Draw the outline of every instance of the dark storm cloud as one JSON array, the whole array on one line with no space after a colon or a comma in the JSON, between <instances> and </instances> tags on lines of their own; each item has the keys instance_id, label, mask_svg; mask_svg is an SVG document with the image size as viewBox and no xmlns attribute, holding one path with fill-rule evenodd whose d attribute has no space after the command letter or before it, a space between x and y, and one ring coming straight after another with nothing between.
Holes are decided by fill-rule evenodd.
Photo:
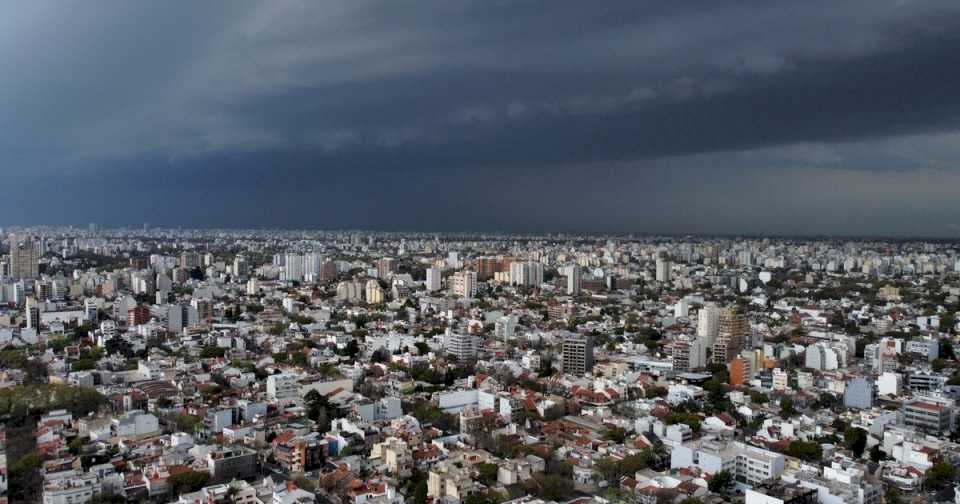
<instances>
[{"instance_id":1,"label":"dark storm cloud","mask_svg":"<svg viewBox=\"0 0 960 504\"><path fill-rule=\"evenodd\" d=\"M953 135L960 120L960 64L960 5L953 1L866 0L850 2L605 2L595 7L572 1L402 3L352 1L197 4L72 3L7 5L0 19L0 68L12 78L0 79L0 159L14 184L5 187L3 209L10 221L80 219L235 225L536 229L858 232L859 227L898 235L917 229L912 214L889 204L855 219L835 219L851 208L841 194L823 194L814 187L770 187L769 174L840 180L883 195L907 172L923 173L929 183L950 181L958 154ZM928 207L925 233L936 234L960 218L944 201L942 207ZM797 216L803 201L818 198L831 212ZM20 210L36 198L54 201L37 212ZM736 216L751 213L782 217L744 222ZM733 197L739 202L736 211L716 208ZM89 194L110 194L109 203L92 202ZM51 198L58 183L71 190Z\"/></svg>"}]
</instances>

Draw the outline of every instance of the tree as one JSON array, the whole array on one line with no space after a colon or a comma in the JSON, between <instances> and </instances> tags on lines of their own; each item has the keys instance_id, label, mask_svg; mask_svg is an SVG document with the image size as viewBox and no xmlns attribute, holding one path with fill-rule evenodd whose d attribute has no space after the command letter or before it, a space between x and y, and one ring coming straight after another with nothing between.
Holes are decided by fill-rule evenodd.
<instances>
[{"instance_id":1,"label":"tree","mask_svg":"<svg viewBox=\"0 0 960 504\"><path fill-rule=\"evenodd\" d=\"M734 479L731 473L727 471L721 471L716 473L715 473L708 483L708 487L711 492L719 494L726 494L734 485Z\"/></svg>"},{"instance_id":2,"label":"tree","mask_svg":"<svg viewBox=\"0 0 960 504\"><path fill-rule=\"evenodd\" d=\"M226 350L223 348L215 346L206 346L201 350L200 357L204 359L217 358L223 357Z\"/></svg>"},{"instance_id":3,"label":"tree","mask_svg":"<svg viewBox=\"0 0 960 504\"><path fill-rule=\"evenodd\" d=\"M531 486L527 489L542 499L557 501L567 501L574 489L572 477L550 472L551 473L538 473L532 479L528 481Z\"/></svg>"},{"instance_id":4,"label":"tree","mask_svg":"<svg viewBox=\"0 0 960 504\"><path fill-rule=\"evenodd\" d=\"M79 455L86 443L90 439L85 436L77 436L69 442L68 447L71 454L75 455Z\"/></svg>"},{"instance_id":5,"label":"tree","mask_svg":"<svg viewBox=\"0 0 960 504\"><path fill-rule=\"evenodd\" d=\"M844 442L847 447L853 451L854 455L859 458L864 452L868 438L868 434L865 430L851 426L846 428L844 431Z\"/></svg>"},{"instance_id":6,"label":"tree","mask_svg":"<svg viewBox=\"0 0 960 504\"><path fill-rule=\"evenodd\" d=\"M391 358L390 353L385 347L381 347L372 353L370 360L373 363L389 363Z\"/></svg>"},{"instance_id":7,"label":"tree","mask_svg":"<svg viewBox=\"0 0 960 504\"><path fill-rule=\"evenodd\" d=\"M489 486L497 482L498 467L496 464L488 463L482 463L475 466L479 473L479 478L485 485Z\"/></svg>"},{"instance_id":8,"label":"tree","mask_svg":"<svg viewBox=\"0 0 960 504\"><path fill-rule=\"evenodd\" d=\"M668 394L668 390L664 387L653 385L645 388L644 391L644 398L651 398L666 397Z\"/></svg>"},{"instance_id":9,"label":"tree","mask_svg":"<svg viewBox=\"0 0 960 504\"><path fill-rule=\"evenodd\" d=\"M694 433L699 432L701 428L701 421L698 415L693 413L675 411L668 414L668 415L665 419L667 424L669 425L681 423L688 425Z\"/></svg>"},{"instance_id":10,"label":"tree","mask_svg":"<svg viewBox=\"0 0 960 504\"><path fill-rule=\"evenodd\" d=\"M355 337L349 341L343 350L339 353L352 359L358 354L360 350L359 345Z\"/></svg>"},{"instance_id":11,"label":"tree","mask_svg":"<svg viewBox=\"0 0 960 504\"><path fill-rule=\"evenodd\" d=\"M931 364L933 371L940 373L947 367L949 363L944 359L939 358L934 360Z\"/></svg>"},{"instance_id":12,"label":"tree","mask_svg":"<svg viewBox=\"0 0 960 504\"><path fill-rule=\"evenodd\" d=\"M93 496L90 500L87 501L87 504L123 504L128 501L121 495L117 495L108 492L104 492Z\"/></svg>"},{"instance_id":13,"label":"tree","mask_svg":"<svg viewBox=\"0 0 960 504\"><path fill-rule=\"evenodd\" d=\"M173 495L180 495L184 493L188 493L200 490L209 482L211 476L208 472L194 471L189 471L169 476L168 481Z\"/></svg>"},{"instance_id":14,"label":"tree","mask_svg":"<svg viewBox=\"0 0 960 504\"><path fill-rule=\"evenodd\" d=\"M795 440L790 443L787 452L788 455L810 462L819 461L822 459L822 447L820 443L815 441L805 441Z\"/></svg>"},{"instance_id":15,"label":"tree","mask_svg":"<svg viewBox=\"0 0 960 504\"><path fill-rule=\"evenodd\" d=\"M566 415L566 410L564 404L554 404L544 411L544 420L548 421L552 421L561 418Z\"/></svg>"},{"instance_id":16,"label":"tree","mask_svg":"<svg viewBox=\"0 0 960 504\"><path fill-rule=\"evenodd\" d=\"M626 438L627 434L625 430L618 427L611 427L604 435L604 439L611 441L617 444L622 444Z\"/></svg>"},{"instance_id":17,"label":"tree","mask_svg":"<svg viewBox=\"0 0 960 504\"><path fill-rule=\"evenodd\" d=\"M15 478L32 472L38 470L42 463L39 453L33 452L25 455L15 462L10 468L11 477Z\"/></svg>"},{"instance_id":18,"label":"tree","mask_svg":"<svg viewBox=\"0 0 960 504\"><path fill-rule=\"evenodd\" d=\"M871 448L869 455L871 461L877 463L878 463L886 459L887 457L886 453L881 449L879 443Z\"/></svg>"},{"instance_id":19,"label":"tree","mask_svg":"<svg viewBox=\"0 0 960 504\"><path fill-rule=\"evenodd\" d=\"M788 398L782 398L779 404L780 408L780 416L783 418L788 418L794 416L798 413L795 407L792 399Z\"/></svg>"},{"instance_id":20,"label":"tree","mask_svg":"<svg viewBox=\"0 0 960 504\"><path fill-rule=\"evenodd\" d=\"M316 491L316 485L315 481L308 478L304 476L299 477L295 478L294 483L300 488L307 491L312 492Z\"/></svg>"},{"instance_id":21,"label":"tree","mask_svg":"<svg viewBox=\"0 0 960 504\"><path fill-rule=\"evenodd\" d=\"M956 469L952 464L945 462L939 462L929 469L923 484L924 488L928 490L943 490L952 484L956 476Z\"/></svg>"},{"instance_id":22,"label":"tree","mask_svg":"<svg viewBox=\"0 0 960 504\"><path fill-rule=\"evenodd\" d=\"M903 504L903 500L901 495L899 491L896 487L891 487L887 491L885 495L885 500L886 504Z\"/></svg>"}]
</instances>

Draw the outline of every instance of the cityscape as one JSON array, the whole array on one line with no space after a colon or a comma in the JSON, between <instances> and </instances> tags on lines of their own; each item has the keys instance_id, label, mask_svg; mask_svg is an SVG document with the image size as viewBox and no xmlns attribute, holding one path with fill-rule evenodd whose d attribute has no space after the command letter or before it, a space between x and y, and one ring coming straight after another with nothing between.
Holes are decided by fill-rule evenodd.
<instances>
[{"instance_id":1,"label":"cityscape","mask_svg":"<svg viewBox=\"0 0 960 504\"><path fill-rule=\"evenodd\" d=\"M0 410L4 419L8 502L45 502L305 503L506 502L514 504L634 502L652 504L887 503L953 500L960 391L958 324L960 246L951 242L589 235L434 234L350 231L198 230L140 227L103 230L93 223L86 227L6 228L0 271Z\"/></svg>"},{"instance_id":2,"label":"cityscape","mask_svg":"<svg viewBox=\"0 0 960 504\"><path fill-rule=\"evenodd\" d=\"M1 504L960 504L960 0L690 0L676 3L639 0L232 0L228 1L11 0L0 3L0 482Z\"/></svg>"}]
</instances>

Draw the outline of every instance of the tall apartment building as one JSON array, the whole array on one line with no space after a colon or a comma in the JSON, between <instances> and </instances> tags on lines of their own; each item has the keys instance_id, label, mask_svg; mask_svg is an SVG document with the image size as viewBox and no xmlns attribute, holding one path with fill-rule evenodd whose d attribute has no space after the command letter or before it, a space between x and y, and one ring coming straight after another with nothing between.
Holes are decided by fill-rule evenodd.
<instances>
[{"instance_id":1,"label":"tall apartment building","mask_svg":"<svg viewBox=\"0 0 960 504\"><path fill-rule=\"evenodd\" d=\"M476 258L474 261L474 266L479 278L484 279L492 278L500 269L500 260L494 256L482 256Z\"/></svg>"},{"instance_id":2,"label":"tall apartment building","mask_svg":"<svg viewBox=\"0 0 960 504\"><path fill-rule=\"evenodd\" d=\"M284 261L283 275L282 280L289 282L299 282L303 280L305 272L304 267L304 256L297 254L286 254Z\"/></svg>"},{"instance_id":3,"label":"tall apartment building","mask_svg":"<svg viewBox=\"0 0 960 504\"><path fill-rule=\"evenodd\" d=\"M526 287L536 287L542 284L544 275L544 268L542 263L534 261L525 261L521 262L514 262L510 264L510 284Z\"/></svg>"},{"instance_id":4,"label":"tall apartment building","mask_svg":"<svg viewBox=\"0 0 960 504\"><path fill-rule=\"evenodd\" d=\"M563 373L581 376L587 374L592 370L594 362L592 338L586 336L572 335L565 338L562 344L562 357Z\"/></svg>"},{"instance_id":5,"label":"tall apartment building","mask_svg":"<svg viewBox=\"0 0 960 504\"><path fill-rule=\"evenodd\" d=\"M729 377L730 384L734 386L742 386L748 383L748 382L752 376L752 368L750 362L741 357L737 357L730 362Z\"/></svg>"},{"instance_id":6,"label":"tall apartment building","mask_svg":"<svg viewBox=\"0 0 960 504\"><path fill-rule=\"evenodd\" d=\"M10 271L9 276L16 280L31 279L35 279L39 278L39 243L31 237L27 237L21 242L17 234L10 234Z\"/></svg>"},{"instance_id":7,"label":"tall apartment building","mask_svg":"<svg viewBox=\"0 0 960 504\"><path fill-rule=\"evenodd\" d=\"M194 252L182 252L180 259L180 266L185 268L190 269L196 268L201 266L201 254Z\"/></svg>"},{"instance_id":8,"label":"tall apartment building","mask_svg":"<svg viewBox=\"0 0 960 504\"><path fill-rule=\"evenodd\" d=\"M706 347L701 339L687 336L681 336L672 343L673 369L677 371L688 371L703 368L706 364Z\"/></svg>"},{"instance_id":9,"label":"tall apartment building","mask_svg":"<svg viewBox=\"0 0 960 504\"><path fill-rule=\"evenodd\" d=\"M467 298L474 298L477 292L477 276L475 271L464 270L456 273L453 277L453 291L455 295Z\"/></svg>"},{"instance_id":10,"label":"tall apartment building","mask_svg":"<svg viewBox=\"0 0 960 504\"><path fill-rule=\"evenodd\" d=\"M706 347L711 347L716 339L719 328L719 318L721 311L715 304L709 303L701 308L698 313L697 337L701 339Z\"/></svg>"},{"instance_id":11,"label":"tall apartment building","mask_svg":"<svg viewBox=\"0 0 960 504\"><path fill-rule=\"evenodd\" d=\"M40 325L40 311L37 299L32 296L27 296L25 304L25 311L26 327L28 328L39 329Z\"/></svg>"},{"instance_id":12,"label":"tall apartment building","mask_svg":"<svg viewBox=\"0 0 960 504\"><path fill-rule=\"evenodd\" d=\"M396 271L396 263L393 258L388 257L384 257L377 260L377 270L378 278L385 279L389 277L392 273Z\"/></svg>"},{"instance_id":13,"label":"tall apartment building","mask_svg":"<svg viewBox=\"0 0 960 504\"><path fill-rule=\"evenodd\" d=\"M750 333L750 325L746 316L730 309L719 315L717 337L712 347L712 361L717 364L725 365L733 360L733 358L739 355Z\"/></svg>"},{"instance_id":14,"label":"tall apartment building","mask_svg":"<svg viewBox=\"0 0 960 504\"><path fill-rule=\"evenodd\" d=\"M333 281L336 278L337 272L336 264L332 260L328 259L322 263L320 274L320 282L324 283Z\"/></svg>"},{"instance_id":15,"label":"tall apartment building","mask_svg":"<svg viewBox=\"0 0 960 504\"><path fill-rule=\"evenodd\" d=\"M84 320L92 322L97 322L99 317L99 306L97 301L93 298L88 298L84 300Z\"/></svg>"},{"instance_id":16,"label":"tall apartment building","mask_svg":"<svg viewBox=\"0 0 960 504\"><path fill-rule=\"evenodd\" d=\"M672 271L672 264L668 258L658 257L656 261L656 265L655 278L657 282L664 283L668 283L671 281Z\"/></svg>"},{"instance_id":17,"label":"tall apartment building","mask_svg":"<svg viewBox=\"0 0 960 504\"><path fill-rule=\"evenodd\" d=\"M436 266L432 266L426 270L426 288L428 292L433 292L437 291L441 289L441 272L440 268Z\"/></svg>"},{"instance_id":18,"label":"tall apartment building","mask_svg":"<svg viewBox=\"0 0 960 504\"><path fill-rule=\"evenodd\" d=\"M365 299L368 304L379 304L385 302L385 294L383 289L377 280L371 279L365 283Z\"/></svg>"},{"instance_id":19,"label":"tall apartment building","mask_svg":"<svg viewBox=\"0 0 960 504\"><path fill-rule=\"evenodd\" d=\"M565 268L565 274L567 281L566 294L569 295L575 296L580 294L582 277L581 267L577 264L572 264Z\"/></svg>"}]
</instances>

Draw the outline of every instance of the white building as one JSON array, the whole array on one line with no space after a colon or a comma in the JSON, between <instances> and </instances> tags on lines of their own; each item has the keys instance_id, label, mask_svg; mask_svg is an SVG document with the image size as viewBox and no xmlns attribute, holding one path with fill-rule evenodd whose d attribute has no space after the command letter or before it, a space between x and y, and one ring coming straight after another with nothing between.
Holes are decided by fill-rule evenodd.
<instances>
[{"instance_id":1,"label":"white building","mask_svg":"<svg viewBox=\"0 0 960 504\"><path fill-rule=\"evenodd\" d=\"M577 264L573 264L566 267L564 271L567 281L567 286L566 291L567 295L575 296L580 294L581 286L582 274L580 266Z\"/></svg>"},{"instance_id":2,"label":"white building","mask_svg":"<svg viewBox=\"0 0 960 504\"><path fill-rule=\"evenodd\" d=\"M476 296L478 287L477 282L477 277L476 272L465 270L454 273L453 280L453 291L455 295L467 298L472 298Z\"/></svg>"},{"instance_id":3,"label":"white building","mask_svg":"<svg viewBox=\"0 0 960 504\"><path fill-rule=\"evenodd\" d=\"M436 266L432 266L426 270L426 290L429 292L433 292L437 291L441 289L441 270Z\"/></svg>"},{"instance_id":4,"label":"white building","mask_svg":"<svg viewBox=\"0 0 960 504\"><path fill-rule=\"evenodd\" d=\"M480 344L479 338L470 334L464 334L454 333L448 329L443 338L443 345L445 353L456 357L458 361L467 361L476 359Z\"/></svg>"},{"instance_id":5,"label":"white building","mask_svg":"<svg viewBox=\"0 0 960 504\"><path fill-rule=\"evenodd\" d=\"M836 351L825 343L816 343L807 347L805 354L805 367L811 369L824 371L827 370L834 370L838 369L841 363Z\"/></svg>"},{"instance_id":6,"label":"white building","mask_svg":"<svg viewBox=\"0 0 960 504\"><path fill-rule=\"evenodd\" d=\"M160 431L158 418L152 414L139 411L131 411L118 418L113 419L112 424L114 434L121 439L136 439L158 435Z\"/></svg>"},{"instance_id":7,"label":"white building","mask_svg":"<svg viewBox=\"0 0 960 504\"><path fill-rule=\"evenodd\" d=\"M543 283L544 268L542 263L534 261L525 261L521 262L513 262L510 266L510 284L525 287L536 287Z\"/></svg>"},{"instance_id":8,"label":"white building","mask_svg":"<svg viewBox=\"0 0 960 504\"><path fill-rule=\"evenodd\" d=\"M721 310L715 304L711 303L704 306L699 310L698 314L697 337L702 339L707 347L712 347L719 331L719 319Z\"/></svg>"},{"instance_id":9,"label":"white building","mask_svg":"<svg viewBox=\"0 0 960 504\"><path fill-rule=\"evenodd\" d=\"M297 403L299 396L298 376L293 374L286 373L267 376L267 395L269 400L276 403L281 407Z\"/></svg>"},{"instance_id":10,"label":"white building","mask_svg":"<svg viewBox=\"0 0 960 504\"><path fill-rule=\"evenodd\" d=\"M655 278L657 282L663 283L667 283L671 281L672 268L672 264L669 260L662 258L658 258L656 261L656 267Z\"/></svg>"},{"instance_id":11,"label":"white building","mask_svg":"<svg viewBox=\"0 0 960 504\"><path fill-rule=\"evenodd\" d=\"M780 368L775 368L772 372L772 389L780 391L788 389L788 376L789 376L788 372Z\"/></svg>"},{"instance_id":12,"label":"white building","mask_svg":"<svg viewBox=\"0 0 960 504\"><path fill-rule=\"evenodd\" d=\"M879 395L892 396L894 397L899 396L903 393L903 381L901 376L899 373L891 372L884 372L876 379L877 391Z\"/></svg>"},{"instance_id":13,"label":"white building","mask_svg":"<svg viewBox=\"0 0 960 504\"><path fill-rule=\"evenodd\" d=\"M676 447L671 451L671 469L678 469L696 467L709 474L715 474L722 471L729 471L737 481L751 485L755 485L778 478L785 471L785 457L781 454L739 442L728 443L715 439L702 439L702 440L686 443Z\"/></svg>"}]
</instances>

